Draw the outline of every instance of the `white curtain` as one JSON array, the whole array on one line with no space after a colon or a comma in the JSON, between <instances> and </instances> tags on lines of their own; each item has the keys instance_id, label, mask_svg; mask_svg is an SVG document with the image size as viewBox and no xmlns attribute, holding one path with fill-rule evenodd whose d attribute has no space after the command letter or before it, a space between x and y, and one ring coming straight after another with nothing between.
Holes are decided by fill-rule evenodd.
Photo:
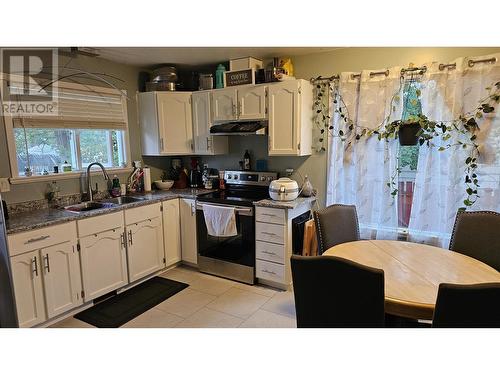
<instances>
[{"instance_id":1,"label":"white curtain","mask_svg":"<svg viewBox=\"0 0 500 375\"><path fill-rule=\"evenodd\" d=\"M434 146L430 147L424 145L420 147L412 207L409 225L409 241L423 242L447 248L457 211L460 207L464 206L463 200L467 197L465 190L465 160L470 152L459 147L453 147L444 151L438 151L439 146L460 140L456 137L445 142L439 139L433 140ZM421 96L422 113L432 120L443 121L450 121L476 108L480 99L487 96L486 88L500 81L500 53L496 55L456 59L456 69L439 70L439 63L430 63L421 83ZM478 164L479 185L479 198L470 210L489 210L500 211L500 126L498 110L478 120L480 130L477 141L480 145L481 157ZM468 61L490 58L497 57L497 64L477 63L472 67L468 67Z\"/></svg>"},{"instance_id":2,"label":"white curtain","mask_svg":"<svg viewBox=\"0 0 500 375\"><path fill-rule=\"evenodd\" d=\"M397 196L391 196L391 187L387 185L396 168L397 158L397 143L393 140L389 142L379 141L376 136L368 138L364 137L348 145L337 137L330 137L327 195L327 205L338 203L356 205L362 238L396 239L398 223ZM349 73L342 73L339 82L339 91L354 123L360 128L373 129L383 123L388 116L390 121L401 118L401 108L400 101L391 104L391 99L400 86L400 67L389 68L389 75L371 75L374 71L363 71L360 78L355 78ZM336 135L340 129L347 134L347 125L339 113L332 111L332 125ZM338 109L342 103L338 102L332 105ZM392 105L396 106L394 111Z\"/></svg>"}]
</instances>

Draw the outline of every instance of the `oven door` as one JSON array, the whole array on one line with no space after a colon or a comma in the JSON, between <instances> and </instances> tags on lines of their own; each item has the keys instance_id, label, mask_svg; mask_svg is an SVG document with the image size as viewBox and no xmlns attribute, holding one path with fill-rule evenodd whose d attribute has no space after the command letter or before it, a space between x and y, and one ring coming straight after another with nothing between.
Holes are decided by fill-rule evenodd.
<instances>
[{"instance_id":1,"label":"oven door","mask_svg":"<svg viewBox=\"0 0 500 375\"><path fill-rule=\"evenodd\" d=\"M237 235L229 237L210 236L207 231L203 209L203 203L198 201L196 209L197 233L198 263L201 271L217 274L221 276L235 279L246 282L253 282L255 262L255 230L254 211L253 207L248 207L207 203L214 206L235 207ZM247 276L245 280L240 280L241 278L230 273L235 273L239 274L238 270L243 271Z\"/></svg>"}]
</instances>

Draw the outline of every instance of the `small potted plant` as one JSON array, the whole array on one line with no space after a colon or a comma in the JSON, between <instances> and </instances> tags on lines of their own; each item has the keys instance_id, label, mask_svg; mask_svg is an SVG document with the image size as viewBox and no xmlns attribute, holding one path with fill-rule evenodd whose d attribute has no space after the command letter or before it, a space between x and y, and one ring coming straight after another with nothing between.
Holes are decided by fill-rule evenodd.
<instances>
[{"instance_id":1,"label":"small potted plant","mask_svg":"<svg viewBox=\"0 0 500 375\"><path fill-rule=\"evenodd\" d=\"M402 121L400 119L398 126L399 127L398 132L398 136L399 142L401 146L412 146L417 145L422 127L420 122L420 118L410 117L409 119Z\"/></svg>"}]
</instances>

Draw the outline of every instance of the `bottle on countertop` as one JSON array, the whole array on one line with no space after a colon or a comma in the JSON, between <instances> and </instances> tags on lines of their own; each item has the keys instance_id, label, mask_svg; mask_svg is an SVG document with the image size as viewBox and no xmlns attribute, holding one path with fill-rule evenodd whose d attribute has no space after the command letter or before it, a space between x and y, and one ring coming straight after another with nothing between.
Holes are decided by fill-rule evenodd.
<instances>
[{"instance_id":1,"label":"bottle on countertop","mask_svg":"<svg viewBox=\"0 0 500 375\"><path fill-rule=\"evenodd\" d=\"M66 161L61 165L61 169L63 173L66 172L70 172L72 171L72 167L71 164L70 164Z\"/></svg>"},{"instance_id":2,"label":"bottle on countertop","mask_svg":"<svg viewBox=\"0 0 500 375\"><path fill-rule=\"evenodd\" d=\"M112 183L112 187L111 192L110 192L113 197L117 197L121 195L121 188L119 179L117 175L115 174L113 177Z\"/></svg>"},{"instance_id":3,"label":"bottle on countertop","mask_svg":"<svg viewBox=\"0 0 500 375\"><path fill-rule=\"evenodd\" d=\"M248 150L246 150L244 155L243 166L243 170L247 170L247 171L251 169L251 162L250 155Z\"/></svg>"}]
</instances>

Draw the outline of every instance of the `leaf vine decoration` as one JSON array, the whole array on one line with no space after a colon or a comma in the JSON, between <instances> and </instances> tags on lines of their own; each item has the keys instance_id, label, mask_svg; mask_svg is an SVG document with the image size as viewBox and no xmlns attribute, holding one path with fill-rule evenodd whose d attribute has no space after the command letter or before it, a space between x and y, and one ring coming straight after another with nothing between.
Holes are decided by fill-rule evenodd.
<instances>
[{"instance_id":1,"label":"leaf vine decoration","mask_svg":"<svg viewBox=\"0 0 500 375\"><path fill-rule=\"evenodd\" d=\"M480 129L478 121L488 114L493 113L500 100L500 81L486 88L487 95L478 101L478 106L473 110L461 115L456 119L449 121L437 121L428 119L425 115L411 116L405 120L390 121L390 113L383 122L374 129L363 128L353 122L340 93L338 81L332 78L324 80L321 76L311 81L315 81L314 122L321 132L318 151L326 151L325 142L328 134L332 137L337 137L344 142L346 149L354 142L364 138L376 136L379 141L388 141L398 139L400 129L405 126L418 124L420 128L417 134L420 146L437 147L435 140L441 141L438 151L443 152L453 147L460 147L469 151L465 163L464 178L466 198L463 202L465 206L458 209L462 211L469 207L473 206L479 197L478 193L479 183L477 172L478 165L477 161L480 154L477 133ZM345 126L335 129L330 122L328 99L330 95L334 105L334 113L338 113ZM394 198L397 194L397 179L400 169L396 167L395 171L387 185L391 188L391 194ZM400 100L401 84L399 88L393 95L390 103L393 113L395 109L394 104ZM417 97L421 92L417 90Z\"/></svg>"}]
</instances>

